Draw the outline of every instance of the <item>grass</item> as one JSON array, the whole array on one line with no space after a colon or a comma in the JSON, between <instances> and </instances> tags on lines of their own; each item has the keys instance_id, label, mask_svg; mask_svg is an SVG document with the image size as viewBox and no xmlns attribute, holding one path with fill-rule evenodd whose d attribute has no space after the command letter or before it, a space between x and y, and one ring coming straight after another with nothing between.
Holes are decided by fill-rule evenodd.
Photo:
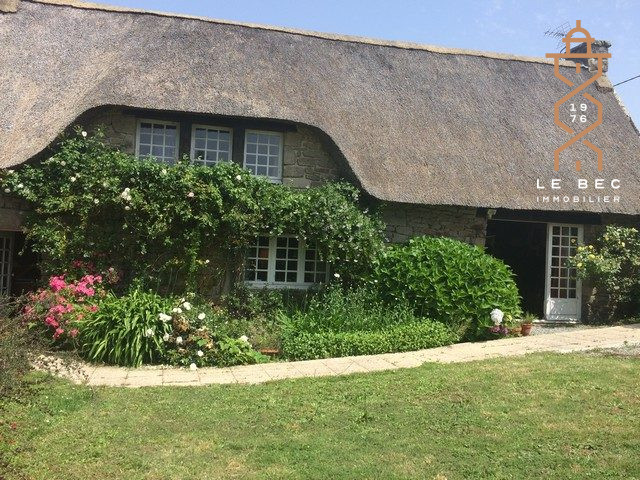
<instances>
[{"instance_id":1,"label":"grass","mask_svg":"<svg viewBox=\"0 0 640 480\"><path fill-rule=\"evenodd\" d=\"M636 458L640 447L640 359L606 356L539 354L527 357L448 365L430 364L414 369L342 377L280 381L263 385L127 389L105 388L91 389L45 378L29 405L8 404L0 430L0 443L11 470L5 479L201 479L226 478L303 479L408 478L467 479L501 478L508 479L545 478L579 479L640 478L640 464ZM16 429L11 431L7 422L16 422Z\"/></svg>"}]
</instances>

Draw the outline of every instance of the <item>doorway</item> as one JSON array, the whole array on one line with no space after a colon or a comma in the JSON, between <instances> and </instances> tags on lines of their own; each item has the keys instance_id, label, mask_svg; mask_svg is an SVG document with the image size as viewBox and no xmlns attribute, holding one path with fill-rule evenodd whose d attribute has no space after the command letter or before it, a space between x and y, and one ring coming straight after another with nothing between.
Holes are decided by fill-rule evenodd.
<instances>
[{"instance_id":1,"label":"doorway","mask_svg":"<svg viewBox=\"0 0 640 480\"><path fill-rule=\"evenodd\" d=\"M488 253L502 260L510 266L515 276L515 280L522 298L522 308L524 312L530 312L540 318L544 318L546 277L547 224L542 222L528 222L505 220L489 220L487 226L486 248Z\"/></svg>"}]
</instances>

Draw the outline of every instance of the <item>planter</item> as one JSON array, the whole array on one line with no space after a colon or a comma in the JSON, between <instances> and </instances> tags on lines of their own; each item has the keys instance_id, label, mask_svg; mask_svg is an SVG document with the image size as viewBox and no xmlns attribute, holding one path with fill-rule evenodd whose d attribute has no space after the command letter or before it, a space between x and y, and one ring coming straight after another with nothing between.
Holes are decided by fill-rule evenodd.
<instances>
[{"instance_id":1,"label":"planter","mask_svg":"<svg viewBox=\"0 0 640 480\"><path fill-rule=\"evenodd\" d=\"M521 334L521 326L517 326L519 327L514 327L509 329L509 333L513 335L517 335Z\"/></svg>"},{"instance_id":2,"label":"planter","mask_svg":"<svg viewBox=\"0 0 640 480\"><path fill-rule=\"evenodd\" d=\"M521 327L521 334L524 336L529 336L533 325L530 323L528 324L522 324Z\"/></svg>"},{"instance_id":3,"label":"planter","mask_svg":"<svg viewBox=\"0 0 640 480\"><path fill-rule=\"evenodd\" d=\"M261 354L273 357L278 355L281 353L279 349L275 348L262 348L258 350Z\"/></svg>"}]
</instances>

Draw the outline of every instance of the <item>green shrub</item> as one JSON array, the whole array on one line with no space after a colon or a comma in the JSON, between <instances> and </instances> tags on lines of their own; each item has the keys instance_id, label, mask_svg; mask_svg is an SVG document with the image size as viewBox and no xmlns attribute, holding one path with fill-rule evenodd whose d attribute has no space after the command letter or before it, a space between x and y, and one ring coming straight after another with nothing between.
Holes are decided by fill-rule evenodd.
<instances>
[{"instance_id":1,"label":"green shrub","mask_svg":"<svg viewBox=\"0 0 640 480\"><path fill-rule=\"evenodd\" d=\"M338 331L302 332L286 328L283 337L283 355L287 358L293 360L300 360L358 355L366 355L417 350L451 344L459 340L458 335L442 323L424 319L419 322L400 324L377 331Z\"/></svg>"},{"instance_id":2,"label":"green shrub","mask_svg":"<svg viewBox=\"0 0 640 480\"><path fill-rule=\"evenodd\" d=\"M267 357L254 350L246 335L242 334L231 338L227 333L227 317L222 309L211 305L204 299L190 292L183 298L173 301L172 307L161 312L157 317L164 325L163 330L157 330L156 338L163 343L164 355L163 360L172 365L185 366L192 368L207 366L227 366L243 364L250 364L268 361Z\"/></svg>"},{"instance_id":3,"label":"green shrub","mask_svg":"<svg viewBox=\"0 0 640 480\"><path fill-rule=\"evenodd\" d=\"M315 333L327 331L340 332L371 331L378 331L384 328L405 323L414 323L420 320L415 315L408 303L403 301L397 301L392 304L385 303L381 300L377 291L364 287L344 287L335 283L328 286L310 299L306 308L297 311L291 317L296 330L302 332Z\"/></svg>"},{"instance_id":4,"label":"green shrub","mask_svg":"<svg viewBox=\"0 0 640 480\"><path fill-rule=\"evenodd\" d=\"M611 320L621 317L637 315L640 311L640 232L635 228L630 228L614 226L607 226L605 232L597 239L593 245L579 246L572 263L576 268L578 277L591 280L596 288L598 293L607 298L601 305L592 305L593 309L592 315L599 320Z\"/></svg>"},{"instance_id":5,"label":"green shrub","mask_svg":"<svg viewBox=\"0 0 640 480\"><path fill-rule=\"evenodd\" d=\"M340 285L334 283L311 299L307 308L288 315L280 312L280 322L282 326L282 349L284 357L296 360L407 351L449 344L458 340L458 335L444 324L416 316L411 308L406 302L400 301L392 305L382 301L375 290L361 287L357 288L344 288Z\"/></svg>"},{"instance_id":6,"label":"green shrub","mask_svg":"<svg viewBox=\"0 0 640 480\"><path fill-rule=\"evenodd\" d=\"M139 366L144 363L154 363L163 358L165 347L162 336L170 331L170 324L160 320L159 315L170 310L174 302L172 299L163 297L156 293L144 290L139 287L133 287L121 298L109 292L100 302L97 311L87 315L85 319L78 323L80 348L80 353L90 360L125 366Z\"/></svg>"},{"instance_id":7,"label":"green shrub","mask_svg":"<svg viewBox=\"0 0 640 480\"><path fill-rule=\"evenodd\" d=\"M249 342L241 338L234 339L227 337L217 341L216 365L221 367L239 365L261 363L265 363L269 361L268 357L254 350Z\"/></svg>"},{"instance_id":8,"label":"green shrub","mask_svg":"<svg viewBox=\"0 0 640 480\"><path fill-rule=\"evenodd\" d=\"M501 261L485 253L482 249L448 238L418 237L410 240L408 244L389 246L374 263L372 275L367 279L370 285L377 287L379 294L389 303L407 302L414 310L417 315L435 319L464 331L466 337L473 338L482 333L483 325L493 308L499 308L508 316L517 317L520 312L520 297L510 268Z\"/></svg>"}]
</instances>

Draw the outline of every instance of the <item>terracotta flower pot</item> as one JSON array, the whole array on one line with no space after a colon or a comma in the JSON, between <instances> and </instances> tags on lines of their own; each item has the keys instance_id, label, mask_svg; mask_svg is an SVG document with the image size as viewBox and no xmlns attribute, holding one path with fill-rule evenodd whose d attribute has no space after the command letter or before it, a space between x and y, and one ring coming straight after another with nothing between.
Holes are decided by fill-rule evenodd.
<instances>
[{"instance_id":1,"label":"terracotta flower pot","mask_svg":"<svg viewBox=\"0 0 640 480\"><path fill-rule=\"evenodd\" d=\"M521 334L524 336L528 336L530 333L533 325L530 323L526 324L522 324L521 327Z\"/></svg>"},{"instance_id":2,"label":"terracotta flower pot","mask_svg":"<svg viewBox=\"0 0 640 480\"><path fill-rule=\"evenodd\" d=\"M517 335L521 333L521 328L519 325L518 327L514 327L509 329L509 333L513 335Z\"/></svg>"},{"instance_id":3,"label":"terracotta flower pot","mask_svg":"<svg viewBox=\"0 0 640 480\"><path fill-rule=\"evenodd\" d=\"M280 350L276 348L262 348L258 350L261 354L269 356L276 356L280 354Z\"/></svg>"}]
</instances>

